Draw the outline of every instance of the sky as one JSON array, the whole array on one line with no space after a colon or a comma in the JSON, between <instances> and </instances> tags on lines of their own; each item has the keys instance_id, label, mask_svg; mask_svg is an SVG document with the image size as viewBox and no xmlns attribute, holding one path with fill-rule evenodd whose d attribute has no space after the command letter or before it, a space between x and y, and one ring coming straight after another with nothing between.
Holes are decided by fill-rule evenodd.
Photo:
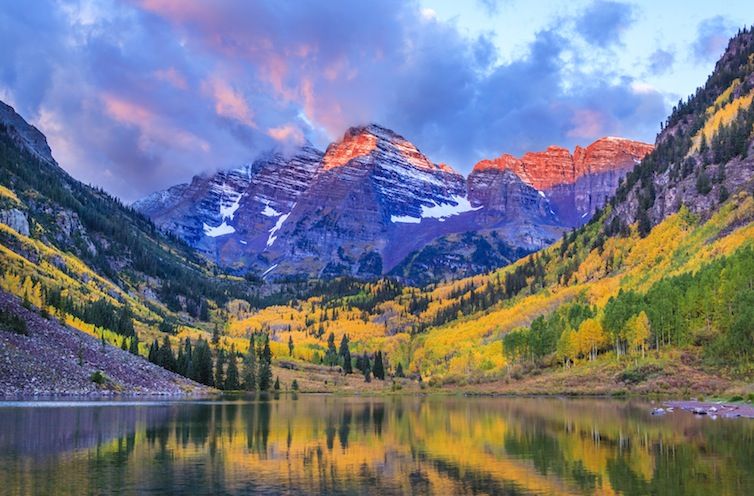
<instances>
[{"instance_id":1,"label":"sky","mask_svg":"<svg viewBox=\"0 0 754 496\"><path fill-rule=\"evenodd\" d=\"M467 174L479 159L559 145L572 148L611 134L651 142L673 105L703 84L731 36L754 21L754 3L750 0L705 1L459 0L235 0L0 0L0 98L46 134L58 163L78 179L101 187L127 202L207 172L240 166L273 147L288 153L307 141L323 149L340 138L348 127L374 122L390 128L415 143L431 160Z\"/></svg>"}]
</instances>

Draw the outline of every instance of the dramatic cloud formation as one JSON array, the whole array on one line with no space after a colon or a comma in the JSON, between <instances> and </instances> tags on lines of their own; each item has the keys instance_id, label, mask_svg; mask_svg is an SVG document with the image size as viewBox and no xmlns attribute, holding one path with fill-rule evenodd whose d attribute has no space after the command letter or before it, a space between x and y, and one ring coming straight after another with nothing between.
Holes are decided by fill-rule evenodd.
<instances>
[{"instance_id":1,"label":"dramatic cloud formation","mask_svg":"<svg viewBox=\"0 0 754 496\"><path fill-rule=\"evenodd\" d=\"M610 133L651 140L668 107L664 96L648 85L601 62L621 43L621 33L634 22L636 8L622 3L603 1L585 4L575 15L557 18L524 43L515 58L502 62L490 33L464 33L452 22L441 22L432 8L406 0L312 2L163 0L41 0L30 5L12 1L0 11L0 96L48 134L56 158L77 177L99 185L129 201L203 171L239 165L270 147L299 145L308 140L322 147L353 125L377 122L392 128L414 142L436 162L446 162L466 173L479 158L542 148L552 143L573 147ZM700 28L698 53L715 52L719 25L711 21ZM673 55L659 50L648 59L646 71L660 72L673 64ZM482 8L491 13L502 11L507 2L480 0Z\"/></svg>"}]
</instances>

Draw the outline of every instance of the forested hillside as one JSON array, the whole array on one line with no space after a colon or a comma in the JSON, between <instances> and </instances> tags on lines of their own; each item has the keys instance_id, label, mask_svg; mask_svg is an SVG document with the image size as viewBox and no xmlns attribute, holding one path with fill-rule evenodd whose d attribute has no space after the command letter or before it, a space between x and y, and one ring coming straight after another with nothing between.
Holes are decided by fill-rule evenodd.
<instances>
[{"instance_id":1,"label":"forested hillside","mask_svg":"<svg viewBox=\"0 0 754 496\"><path fill-rule=\"evenodd\" d=\"M496 272L422 290L400 287L388 280L356 287L343 296L328 295L265 309L233 312L226 333L229 340L256 331L270 333L276 342L294 341L297 359L327 362L333 346L347 336L351 355L385 353L381 357L390 373L402 372L435 384L530 380L544 372L558 379L563 391L578 384L563 377L581 377L586 372L602 378L595 367L610 371L609 380L617 389L656 380L645 388L677 390L698 385L669 380L678 370L713 372L729 378L748 377L752 373L754 278L754 200L751 193L754 162L751 152L754 111L751 106L754 83L754 42L748 29L733 39L704 87L676 107L658 135L657 147L631 172L610 203L589 224L564 236L560 242ZM333 363L343 366L342 356Z\"/></svg>"}]
</instances>

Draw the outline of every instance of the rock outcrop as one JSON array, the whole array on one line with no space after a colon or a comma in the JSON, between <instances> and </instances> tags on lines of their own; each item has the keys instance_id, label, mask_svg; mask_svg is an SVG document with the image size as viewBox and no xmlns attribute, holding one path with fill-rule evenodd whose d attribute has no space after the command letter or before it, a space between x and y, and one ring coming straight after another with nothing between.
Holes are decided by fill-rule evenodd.
<instances>
[{"instance_id":1,"label":"rock outcrop","mask_svg":"<svg viewBox=\"0 0 754 496\"><path fill-rule=\"evenodd\" d=\"M621 138L607 137L598 140L584 148L577 146L573 154L565 148L552 146L541 152L528 152L520 158L507 154L492 160L484 160L476 164L469 178L470 183L476 181L476 176L489 176L494 170L506 170L511 171L526 183L542 193L549 200L553 212L564 226L571 227L580 225L589 220L596 210L602 207L618 186L620 179L653 149L652 145Z\"/></svg>"}]
</instances>

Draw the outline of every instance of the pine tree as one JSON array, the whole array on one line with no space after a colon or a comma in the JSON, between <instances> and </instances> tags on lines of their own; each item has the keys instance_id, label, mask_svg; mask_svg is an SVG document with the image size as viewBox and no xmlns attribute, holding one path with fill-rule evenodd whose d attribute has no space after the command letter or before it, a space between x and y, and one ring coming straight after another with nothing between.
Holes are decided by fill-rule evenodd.
<instances>
[{"instance_id":1,"label":"pine tree","mask_svg":"<svg viewBox=\"0 0 754 496\"><path fill-rule=\"evenodd\" d=\"M379 351L375 354L373 371L374 377L381 380L385 380L385 374L383 360L383 356L381 351Z\"/></svg>"},{"instance_id":2,"label":"pine tree","mask_svg":"<svg viewBox=\"0 0 754 496\"><path fill-rule=\"evenodd\" d=\"M130 307L127 305L123 305L118 312L116 328L114 330L120 334L126 336L132 336L135 332L133 324L132 313Z\"/></svg>"},{"instance_id":3,"label":"pine tree","mask_svg":"<svg viewBox=\"0 0 754 496\"><path fill-rule=\"evenodd\" d=\"M156 346L156 354L159 366L174 372L177 370L177 362L171 346L170 341L166 334L163 338L162 347ZM157 345L156 340L155 341L154 345Z\"/></svg>"},{"instance_id":4,"label":"pine tree","mask_svg":"<svg viewBox=\"0 0 754 496\"><path fill-rule=\"evenodd\" d=\"M177 372L181 375L188 377L190 376L191 368L192 348L190 339L187 336L183 347L179 347L179 350L177 362Z\"/></svg>"},{"instance_id":5,"label":"pine tree","mask_svg":"<svg viewBox=\"0 0 754 496\"><path fill-rule=\"evenodd\" d=\"M696 188L698 193L703 195L707 195L712 189L709 177L704 167L702 167L699 172L696 183Z\"/></svg>"},{"instance_id":6,"label":"pine tree","mask_svg":"<svg viewBox=\"0 0 754 496\"><path fill-rule=\"evenodd\" d=\"M273 388L275 392L280 391L281 387L279 379L279 377L276 377Z\"/></svg>"},{"instance_id":7,"label":"pine tree","mask_svg":"<svg viewBox=\"0 0 754 496\"><path fill-rule=\"evenodd\" d=\"M230 390L234 391L240 389L239 378L237 363L236 351L234 346L231 346L231 349L227 359L227 367L225 383L225 390Z\"/></svg>"},{"instance_id":8,"label":"pine tree","mask_svg":"<svg viewBox=\"0 0 754 496\"><path fill-rule=\"evenodd\" d=\"M257 389L257 354L255 347L254 337L253 334L250 338L249 349L244 357L243 366L244 364L243 373L243 381L244 389L248 391L252 391Z\"/></svg>"},{"instance_id":9,"label":"pine tree","mask_svg":"<svg viewBox=\"0 0 754 496\"><path fill-rule=\"evenodd\" d=\"M197 342L195 347L192 352L190 371L190 378L198 382L209 386L213 386L213 375L212 358L209 343L200 337Z\"/></svg>"},{"instance_id":10,"label":"pine tree","mask_svg":"<svg viewBox=\"0 0 754 496\"><path fill-rule=\"evenodd\" d=\"M370 360L365 351L362 357L361 356L362 371L364 375L365 382L371 382L371 367Z\"/></svg>"},{"instance_id":11,"label":"pine tree","mask_svg":"<svg viewBox=\"0 0 754 496\"><path fill-rule=\"evenodd\" d=\"M349 338L344 334L341 341L338 353L340 357L343 364L343 372L346 374L353 374L349 344Z\"/></svg>"},{"instance_id":12,"label":"pine tree","mask_svg":"<svg viewBox=\"0 0 754 496\"><path fill-rule=\"evenodd\" d=\"M121 341L121 350L126 351L128 351L128 345L127 338L125 337L123 337Z\"/></svg>"},{"instance_id":13,"label":"pine tree","mask_svg":"<svg viewBox=\"0 0 754 496\"><path fill-rule=\"evenodd\" d=\"M155 364L159 364L158 360L159 344L156 338L155 338L150 346L148 353L148 361ZM125 346L125 337L123 342ZM122 349L126 349L125 347Z\"/></svg>"},{"instance_id":14,"label":"pine tree","mask_svg":"<svg viewBox=\"0 0 754 496\"><path fill-rule=\"evenodd\" d=\"M224 388L225 382L224 371L225 359L225 355L224 350L218 348L216 355L215 370L214 383L217 388Z\"/></svg>"},{"instance_id":15,"label":"pine tree","mask_svg":"<svg viewBox=\"0 0 754 496\"><path fill-rule=\"evenodd\" d=\"M327 365L332 366L336 365L338 360L337 357L338 356L336 347L335 346L335 337L332 331L328 337L327 344L328 348L325 357L325 361Z\"/></svg>"},{"instance_id":16,"label":"pine tree","mask_svg":"<svg viewBox=\"0 0 754 496\"><path fill-rule=\"evenodd\" d=\"M139 341L138 334L134 333L131 339L129 350L129 352L137 356L139 355Z\"/></svg>"},{"instance_id":17,"label":"pine tree","mask_svg":"<svg viewBox=\"0 0 754 496\"><path fill-rule=\"evenodd\" d=\"M291 334L290 336L289 334L288 346L289 352L289 356L293 357L294 347L294 345ZM289 333L290 331L290 325L289 327Z\"/></svg>"},{"instance_id":18,"label":"pine tree","mask_svg":"<svg viewBox=\"0 0 754 496\"><path fill-rule=\"evenodd\" d=\"M299 386L297 380L295 379L294 378L291 385L291 389L294 391L298 391L299 390Z\"/></svg>"},{"instance_id":19,"label":"pine tree","mask_svg":"<svg viewBox=\"0 0 754 496\"><path fill-rule=\"evenodd\" d=\"M405 377L404 371L401 363L399 362L396 368L396 376L401 378Z\"/></svg>"},{"instance_id":20,"label":"pine tree","mask_svg":"<svg viewBox=\"0 0 754 496\"><path fill-rule=\"evenodd\" d=\"M269 335L265 335L264 342L259 358L259 375L258 373L259 389L262 391L268 391L270 388L272 380L272 373L271 369L272 355L269 344Z\"/></svg>"},{"instance_id":21,"label":"pine tree","mask_svg":"<svg viewBox=\"0 0 754 496\"><path fill-rule=\"evenodd\" d=\"M215 323L213 330L212 337L212 343L213 345L217 345L219 341L220 335L220 333L219 324Z\"/></svg>"}]
</instances>

